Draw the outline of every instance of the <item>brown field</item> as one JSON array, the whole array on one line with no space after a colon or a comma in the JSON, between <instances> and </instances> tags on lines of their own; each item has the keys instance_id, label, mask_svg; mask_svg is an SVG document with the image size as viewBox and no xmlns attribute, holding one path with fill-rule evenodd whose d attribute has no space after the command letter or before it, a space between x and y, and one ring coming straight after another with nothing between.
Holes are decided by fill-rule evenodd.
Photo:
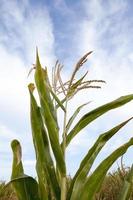
<instances>
[{"instance_id":1,"label":"brown field","mask_svg":"<svg viewBox=\"0 0 133 200\"><path fill-rule=\"evenodd\" d=\"M117 200L118 194L119 196L119 191L120 191L123 184L126 176L128 175L129 169L130 168L118 168L117 171L112 172L114 173L109 173L106 177L101 188L100 192L96 195L95 200ZM4 181L3 183L2 181L0 184L0 200L18 200L15 194L15 193L11 187L5 190L3 190L3 188L5 185ZM68 181L68 188L71 181L71 179L69 176L67 183ZM132 193L130 199L131 200L133 200L133 192ZM131 190L133 191L133 189Z\"/></svg>"}]
</instances>

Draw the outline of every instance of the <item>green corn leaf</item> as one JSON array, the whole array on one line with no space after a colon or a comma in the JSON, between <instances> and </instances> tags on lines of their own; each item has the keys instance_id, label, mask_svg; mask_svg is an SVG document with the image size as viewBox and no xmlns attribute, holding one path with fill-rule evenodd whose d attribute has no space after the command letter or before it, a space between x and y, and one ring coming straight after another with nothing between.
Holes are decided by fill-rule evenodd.
<instances>
[{"instance_id":1,"label":"green corn leaf","mask_svg":"<svg viewBox=\"0 0 133 200\"><path fill-rule=\"evenodd\" d=\"M4 189L5 189L9 188L7 187L11 185L14 187L15 185L15 189L17 189L16 193L19 200L41 200L39 196L38 187L38 182L37 184L36 180L29 176L24 175L21 177L13 179L8 183L5 185ZM18 190L18 186L21 186L21 190Z\"/></svg>"},{"instance_id":2,"label":"green corn leaf","mask_svg":"<svg viewBox=\"0 0 133 200\"><path fill-rule=\"evenodd\" d=\"M52 91L52 85L51 87L50 81L48 75L47 68L46 66L44 70L42 67L42 73L44 77L43 81L44 79L44 84L46 88L45 88L47 92L49 103L50 108L51 110L51 114L52 114L55 121L58 129L59 129L58 125L57 114L53 101L51 98L50 93L53 97L53 94L51 94L55 92Z\"/></svg>"},{"instance_id":3,"label":"green corn leaf","mask_svg":"<svg viewBox=\"0 0 133 200\"><path fill-rule=\"evenodd\" d=\"M60 101L62 105L64 104L67 98L65 97ZM57 109L60 107L58 103L55 107Z\"/></svg>"},{"instance_id":4,"label":"green corn leaf","mask_svg":"<svg viewBox=\"0 0 133 200\"><path fill-rule=\"evenodd\" d=\"M78 122L72 130L71 130L66 139L66 144L68 145L74 137L76 135L84 128L93 121L97 118L104 114L105 113L111 110L119 107L127 103L132 100L133 100L133 94L131 94L129 95L123 96L111 102L101 106L91 111L83 116Z\"/></svg>"},{"instance_id":5,"label":"green corn leaf","mask_svg":"<svg viewBox=\"0 0 133 200\"><path fill-rule=\"evenodd\" d=\"M58 107L62 107L61 108L65 113L66 111L66 110L62 103L55 93L53 92L51 88L47 86L50 91L51 94L55 100L58 104Z\"/></svg>"},{"instance_id":6,"label":"green corn leaf","mask_svg":"<svg viewBox=\"0 0 133 200\"><path fill-rule=\"evenodd\" d=\"M44 127L42 117L40 112L40 108L38 107L35 99L32 92L33 85L31 84L30 83L29 88L31 103L31 123L33 140L36 152L36 158L37 162L36 165L39 182L41 190L41 193L43 196L42 200L43 199L45 200L46 198L46 194L42 194L45 189L45 193L47 193L48 186L50 188L52 188L52 191L57 200L58 199L60 198L60 188L57 179L54 164L52 158L50 154L50 150L49 143L47 135L46 130Z\"/></svg>"},{"instance_id":7,"label":"green corn leaf","mask_svg":"<svg viewBox=\"0 0 133 200\"><path fill-rule=\"evenodd\" d=\"M44 90L44 92L46 92L45 96L44 94L45 98L46 100L47 98L47 102L49 106L51 113L56 123L58 129L58 124L57 119L56 110L55 110L53 102L50 95L50 89L52 92L52 87L51 87L48 75L47 69L45 66L45 69L41 68L42 70L42 74L43 78L42 76L44 82L42 86ZM41 67L41 64L40 65Z\"/></svg>"},{"instance_id":8,"label":"green corn leaf","mask_svg":"<svg viewBox=\"0 0 133 200\"><path fill-rule=\"evenodd\" d=\"M129 173L125 179L122 189L118 198L118 200L129 200L130 199L131 191L132 193L133 179L133 164L129 172Z\"/></svg>"},{"instance_id":9,"label":"green corn leaf","mask_svg":"<svg viewBox=\"0 0 133 200\"><path fill-rule=\"evenodd\" d=\"M15 140L13 140L11 144L12 149L13 153L13 159L12 172L10 184L12 184L12 185L16 192L17 196L19 200L39 200L38 187L38 185L36 181L32 178L28 176L24 175L23 164L22 166L21 156L22 158L21 147L19 141Z\"/></svg>"},{"instance_id":10,"label":"green corn leaf","mask_svg":"<svg viewBox=\"0 0 133 200\"><path fill-rule=\"evenodd\" d=\"M68 131L71 126L73 122L77 116L81 109L89 103L91 102L88 102L78 107L69 120L66 126L66 132L68 132Z\"/></svg>"},{"instance_id":11,"label":"green corn leaf","mask_svg":"<svg viewBox=\"0 0 133 200\"><path fill-rule=\"evenodd\" d=\"M59 107L65 112L66 112L65 108L62 103L57 96L53 91L51 86L50 83L47 72L47 68L45 69L42 68L42 71L44 75L44 79L45 85L47 88L47 89L51 94L55 100L58 104ZM56 115L56 111L55 113L54 107L52 102L50 98L50 95L49 98L50 102L51 101L51 105L50 106L52 105L52 112L55 114L53 115L57 123L57 117L55 117Z\"/></svg>"},{"instance_id":12,"label":"green corn leaf","mask_svg":"<svg viewBox=\"0 0 133 200\"><path fill-rule=\"evenodd\" d=\"M71 86L68 92L67 96L70 97L75 93L75 91L81 83L86 76L88 72L88 70L80 79L73 84Z\"/></svg>"},{"instance_id":13,"label":"green corn leaf","mask_svg":"<svg viewBox=\"0 0 133 200\"><path fill-rule=\"evenodd\" d=\"M36 66L35 77L35 81L39 95L40 99L42 114L45 121L46 126L48 131L49 136L51 145L56 162L62 176L65 176L66 172L66 168L64 159L62 150L59 142L58 133L58 128L51 111L51 104L47 94L48 92L49 94L49 90L48 90L46 85L45 84L44 76L43 74L41 65L39 59L38 52L37 54Z\"/></svg>"},{"instance_id":14,"label":"green corn leaf","mask_svg":"<svg viewBox=\"0 0 133 200\"><path fill-rule=\"evenodd\" d=\"M71 88L77 88L81 83L86 76L88 72L88 70L80 79L73 84L72 84Z\"/></svg>"},{"instance_id":15,"label":"green corn leaf","mask_svg":"<svg viewBox=\"0 0 133 200\"><path fill-rule=\"evenodd\" d=\"M41 200L49 200L49 191L48 189L50 184L49 183L47 179L48 179L47 176L49 176L45 173L47 172L42 169L42 164L40 160L38 158L36 161L36 170L38 179L39 191L39 195Z\"/></svg>"},{"instance_id":16,"label":"green corn leaf","mask_svg":"<svg viewBox=\"0 0 133 200\"><path fill-rule=\"evenodd\" d=\"M79 168L76 173L71 183L70 188L68 192L68 196L67 199L70 199L70 195L72 200L78 198L80 191L84 184L84 180L86 179L89 172L92 166L92 165L96 158L98 154L104 146L109 139L113 136L124 126L133 118L131 118L127 120L120 124L108 131L100 135L99 137L95 143L92 147L88 152L85 157L82 161Z\"/></svg>"},{"instance_id":17,"label":"green corn leaf","mask_svg":"<svg viewBox=\"0 0 133 200\"><path fill-rule=\"evenodd\" d=\"M85 183L83 188L81 192L81 194L77 200L79 199L82 200L93 200L95 193L98 192L105 177L107 172L114 162L127 151L128 148L133 145L133 139L132 137L129 141L117 149L112 153L104 160L101 163L90 176ZM72 199L70 200L75 200L73 199Z\"/></svg>"}]
</instances>

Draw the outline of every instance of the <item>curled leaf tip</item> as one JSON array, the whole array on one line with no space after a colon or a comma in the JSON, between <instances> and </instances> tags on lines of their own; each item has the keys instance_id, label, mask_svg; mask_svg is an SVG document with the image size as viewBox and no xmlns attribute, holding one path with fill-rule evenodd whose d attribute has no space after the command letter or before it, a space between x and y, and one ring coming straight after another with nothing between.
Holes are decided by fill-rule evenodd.
<instances>
[{"instance_id":1,"label":"curled leaf tip","mask_svg":"<svg viewBox=\"0 0 133 200\"><path fill-rule=\"evenodd\" d=\"M35 87L34 83L30 83L28 86L30 92L33 92L35 88Z\"/></svg>"},{"instance_id":2,"label":"curled leaf tip","mask_svg":"<svg viewBox=\"0 0 133 200\"><path fill-rule=\"evenodd\" d=\"M15 139L13 141L12 139L11 146L12 150L13 149L18 146L20 145L19 141Z\"/></svg>"}]
</instances>

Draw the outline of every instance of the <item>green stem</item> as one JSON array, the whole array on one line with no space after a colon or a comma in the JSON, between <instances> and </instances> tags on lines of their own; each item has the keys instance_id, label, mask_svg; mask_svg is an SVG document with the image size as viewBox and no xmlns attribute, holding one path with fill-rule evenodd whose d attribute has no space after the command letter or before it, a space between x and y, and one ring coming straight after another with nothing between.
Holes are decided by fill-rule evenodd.
<instances>
[{"instance_id":1,"label":"green stem","mask_svg":"<svg viewBox=\"0 0 133 200\"><path fill-rule=\"evenodd\" d=\"M64 114L64 118L63 131L63 152L64 158L65 160L65 156L66 142L66 135L67 137L66 129L67 115L67 101L68 101L66 98L65 107L66 112Z\"/></svg>"},{"instance_id":2,"label":"green stem","mask_svg":"<svg viewBox=\"0 0 133 200\"><path fill-rule=\"evenodd\" d=\"M66 98L65 107L66 113L65 111L64 116L63 131L63 136L62 134L63 138L63 144L62 151L63 149L64 161L65 159L66 142L66 135L67 137L66 129L67 115L67 104L68 100ZM66 200L66 173L64 177L62 177L61 186L61 200Z\"/></svg>"},{"instance_id":3,"label":"green stem","mask_svg":"<svg viewBox=\"0 0 133 200\"><path fill-rule=\"evenodd\" d=\"M66 176L62 177L61 190L61 200L66 200Z\"/></svg>"}]
</instances>

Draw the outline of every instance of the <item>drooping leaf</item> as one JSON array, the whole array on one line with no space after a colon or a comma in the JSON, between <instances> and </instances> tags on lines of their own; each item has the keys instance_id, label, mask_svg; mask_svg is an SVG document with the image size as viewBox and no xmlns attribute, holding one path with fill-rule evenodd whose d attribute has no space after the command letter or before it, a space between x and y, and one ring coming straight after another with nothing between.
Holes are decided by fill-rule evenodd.
<instances>
[{"instance_id":1,"label":"drooping leaf","mask_svg":"<svg viewBox=\"0 0 133 200\"><path fill-rule=\"evenodd\" d=\"M81 192L81 194L77 200L79 199L82 200L86 199L87 200L91 200L93 199L96 192L98 192L105 177L107 172L114 162L127 151L128 148L133 145L133 139L132 137L129 141L117 149L112 153L104 160L101 163L95 170L92 174L93 175L90 175L85 183ZM71 200L73 200L72 198Z\"/></svg>"},{"instance_id":2,"label":"drooping leaf","mask_svg":"<svg viewBox=\"0 0 133 200\"><path fill-rule=\"evenodd\" d=\"M68 145L74 137L76 135L84 128L93 121L105 113L111 110L119 107L131 101L132 99L133 101L133 94L128 95L124 96L123 96L111 102L101 106L91 111L83 116L78 122L75 126L70 132L67 136L66 140L66 144Z\"/></svg>"},{"instance_id":3,"label":"drooping leaf","mask_svg":"<svg viewBox=\"0 0 133 200\"><path fill-rule=\"evenodd\" d=\"M12 184L12 185L16 192L17 196L19 200L40 200L39 197L38 189L38 185L36 181L32 178L28 176L25 175L24 172L21 157L22 159L22 155L21 148L20 144L18 140L13 140L11 144L12 149L13 153L13 159L12 172L10 184Z\"/></svg>"},{"instance_id":4,"label":"drooping leaf","mask_svg":"<svg viewBox=\"0 0 133 200\"><path fill-rule=\"evenodd\" d=\"M39 196L38 187L38 182L37 184L36 180L29 176L23 175L24 176L13 179L8 183L7 184L6 186L5 184L5 189L9 187L7 186L14 185L12 186L16 188L15 189L17 196L19 200L41 200ZM20 186L21 188L21 190L17 187Z\"/></svg>"},{"instance_id":5,"label":"drooping leaf","mask_svg":"<svg viewBox=\"0 0 133 200\"><path fill-rule=\"evenodd\" d=\"M56 199L59 199L60 197L60 188L57 179L54 164L51 156L50 151L49 143L46 130L43 124L42 115L41 117L40 109L37 105L37 104L32 92L32 83L31 85L30 83L29 88L31 103L31 123L33 140L35 148L36 156L36 165L39 183L39 185L41 189L41 191L40 191L43 196L42 199L46 200L47 192L48 188L51 189ZM43 191L45 191L45 195L44 193Z\"/></svg>"},{"instance_id":6,"label":"drooping leaf","mask_svg":"<svg viewBox=\"0 0 133 200\"><path fill-rule=\"evenodd\" d=\"M115 127L108 131L100 135L99 137L91 148L86 155L82 161L79 168L74 176L72 181L68 192L68 196L67 199L70 199L70 195L72 199L74 199L78 198L79 195L82 187L83 187L84 183L84 180L86 180L88 174L97 156L108 140L113 136L124 126L133 118L131 118L121 123Z\"/></svg>"},{"instance_id":7,"label":"drooping leaf","mask_svg":"<svg viewBox=\"0 0 133 200\"><path fill-rule=\"evenodd\" d=\"M45 124L47 128L53 153L55 157L56 162L62 176L65 176L66 170L65 162L64 159L62 150L59 142L58 133L58 128L51 111L52 110L51 107L50 100L48 97L48 93L50 93L50 92L45 84L45 82L44 78L45 78L43 74L41 65L39 59L38 52L37 55L36 66L35 77L35 81L37 88L40 100L42 113L43 117L45 121Z\"/></svg>"},{"instance_id":8,"label":"drooping leaf","mask_svg":"<svg viewBox=\"0 0 133 200\"><path fill-rule=\"evenodd\" d=\"M22 160L22 152L20 144L18 140L14 140L11 142L11 146L13 153L13 157L12 172L11 179L17 178L24 175L24 171L22 162L21 158Z\"/></svg>"}]
</instances>

